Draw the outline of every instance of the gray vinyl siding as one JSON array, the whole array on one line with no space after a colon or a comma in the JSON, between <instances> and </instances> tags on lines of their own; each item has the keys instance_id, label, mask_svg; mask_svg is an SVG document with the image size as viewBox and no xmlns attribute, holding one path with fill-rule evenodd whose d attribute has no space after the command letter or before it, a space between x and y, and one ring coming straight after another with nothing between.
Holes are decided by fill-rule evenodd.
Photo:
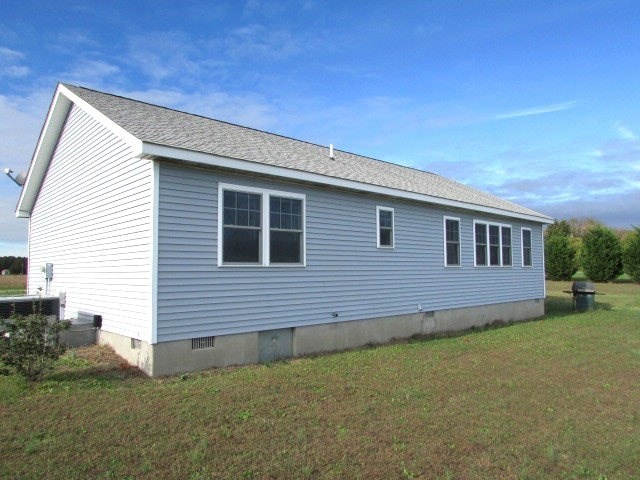
<instances>
[{"instance_id":1,"label":"gray vinyl siding","mask_svg":"<svg viewBox=\"0 0 640 480\"><path fill-rule=\"evenodd\" d=\"M79 311L103 315L103 330L150 341L151 337L152 221L152 185L153 165L151 161L134 158L131 149L120 139L78 107L73 106L69 113L30 218L29 254L30 258L29 293L36 293L38 288L47 288L39 267L48 262L53 264L53 280L49 289L51 293L66 292L66 318L76 318Z\"/></svg>"},{"instance_id":2,"label":"gray vinyl siding","mask_svg":"<svg viewBox=\"0 0 640 480\"><path fill-rule=\"evenodd\" d=\"M414 203L297 184L290 184L161 163L159 178L158 245L158 342L210 335L217 335L416 313L418 304L426 311L544 298L544 290L541 225L537 224ZM306 194L306 267L217 267L218 213L218 182ZM473 220L510 224L512 229L512 267L474 267ZM461 267L445 267L443 222L444 215L461 218ZM395 217L395 249L376 248L376 206L393 208ZM522 268L521 227L532 229L533 267Z\"/></svg>"}]
</instances>

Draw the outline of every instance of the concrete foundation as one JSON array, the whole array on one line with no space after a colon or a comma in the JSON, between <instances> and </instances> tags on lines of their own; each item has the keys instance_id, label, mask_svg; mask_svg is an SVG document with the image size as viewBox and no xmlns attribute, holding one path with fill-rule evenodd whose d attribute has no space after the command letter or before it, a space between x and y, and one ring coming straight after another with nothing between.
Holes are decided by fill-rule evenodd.
<instances>
[{"instance_id":1,"label":"concrete foundation","mask_svg":"<svg viewBox=\"0 0 640 480\"><path fill-rule=\"evenodd\" d=\"M427 335L446 332L461 331L490 324L496 322L513 322L544 316L544 300L535 300L504 303L490 305L402 315L372 319L296 328L294 329L293 344L294 356L349 349L370 344L382 344L395 339L409 338L414 335Z\"/></svg>"},{"instance_id":2,"label":"concrete foundation","mask_svg":"<svg viewBox=\"0 0 640 480\"><path fill-rule=\"evenodd\" d=\"M382 344L395 339L409 338L414 335L426 335L445 332L460 331L497 322L513 322L544 316L544 300L531 300L430 312L426 312L363 320L338 322L319 325L292 328L292 356L297 356L350 349L370 344ZM98 342L112 346L119 355L151 376L160 376L224 366L259 363L259 332L217 336L210 348L193 349L191 339L152 344L105 331L99 331Z\"/></svg>"}]
</instances>

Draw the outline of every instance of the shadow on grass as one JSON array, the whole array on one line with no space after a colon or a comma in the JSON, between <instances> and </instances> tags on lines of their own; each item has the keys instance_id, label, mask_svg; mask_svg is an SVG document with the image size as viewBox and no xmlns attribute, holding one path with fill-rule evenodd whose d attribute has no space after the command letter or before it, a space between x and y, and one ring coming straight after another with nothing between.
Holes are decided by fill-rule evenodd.
<instances>
[{"instance_id":1,"label":"shadow on grass","mask_svg":"<svg viewBox=\"0 0 640 480\"><path fill-rule=\"evenodd\" d=\"M545 303L545 318L555 318L573 314L578 314L575 309L571 295L567 294L567 296L555 296L551 295L546 298ZM596 293L595 310L611 311L614 307L609 303L598 301L598 296Z\"/></svg>"}]
</instances>

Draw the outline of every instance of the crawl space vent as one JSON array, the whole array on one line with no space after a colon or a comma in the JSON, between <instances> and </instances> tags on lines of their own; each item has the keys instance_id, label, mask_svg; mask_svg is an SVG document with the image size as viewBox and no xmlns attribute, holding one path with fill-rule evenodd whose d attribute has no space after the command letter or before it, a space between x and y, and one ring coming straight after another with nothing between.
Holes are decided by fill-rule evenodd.
<instances>
[{"instance_id":1,"label":"crawl space vent","mask_svg":"<svg viewBox=\"0 0 640 480\"><path fill-rule=\"evenodd\" d=\"M207 336L209 337L204 337L192 338L192 344L191 346L192 350L204 349L209 348L213 348L214 346L215 336Z\"/></svg>"}]
</instances>

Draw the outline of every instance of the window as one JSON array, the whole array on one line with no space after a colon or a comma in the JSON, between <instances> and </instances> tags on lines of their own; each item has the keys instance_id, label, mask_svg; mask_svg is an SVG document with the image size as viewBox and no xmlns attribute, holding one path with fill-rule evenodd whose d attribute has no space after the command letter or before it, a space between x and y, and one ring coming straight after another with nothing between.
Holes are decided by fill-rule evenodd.
<instances>
[{"instance_id":1,"label":"window","mask_svg":"<svg viewBox=\"0 0 640 480\"><path fill-rule=\"evenodd\" d=\"M500 227L496 225L489 225L489 264L492 266L500 266Z\"/></svg>"},{"instance_id":2,"label":"window","mask_svg":"<svg viewBox=\"0 0 640 480\"><path fill-rule=\"evenodd\" d=\"M482 266L487 265L487 239L486 224L478 223L474 224L475 240L475 266Z\"/></svg>"},{"instance_id":3,"label":"window","mask_svg":"<svg viewBox=\"0 0 640 480\"><path fill-rule=\"evenodd\" d=\"M223 257L225 263L261 263L260 253L261 233L261 195L234 191L224 191L223 224Z\"/></svg>"},{"instance_id":4,"label":"window","mask_svg":"<svg viewBox=\"0 0 640 480\"><path fill-rule=\"evenodd\" d=\"M445 266L460 266L460 221L458 218L444 217L444 229L445 251Z\"/></svg>"},{"instance_id":5,"label":"window","mask_svg":"<svg viewBox=\"0 0 640 480\"><path fill-rule=\"evenodd\" d=\"M302 221L302 201L297 199L270 196L270 259L271 263L301 263Z\"/></svg>"},{"instance_id":6,"label":"window","mask_svg":"<svg viewBox=\"0 0 640 480\"><path fill-rule=\"evenodd\" d=\"M532 266L532 247L531 230L523 227L522 232L522 267Z\"/></svg>"},{"instance_id":7,"label":"window","mask_svg":"<svg viewBox=\"0 0 640 480\"><path fill-rule=\"evenodd\" d=\"M512 266L512 257L511 234L511 227L504 226L501 227L502 235L502 264L505 266Z\"/></svg>"},{"instance_id":8,"label":"window","mask_svg":"<svg viewBox=\"0 0 640 480\"><path fill-rule=\"evenodd\" d=\"M394 248L394 211L392 208L378 207L376 208L377 214L377 244L378 248Z\"/></svg>"},{"instance_id":9,"label":"window","mask_svg":"<svg viewBox=\"0 0 640 480\"><path fill-rule=\"evenodd\" d=\"M493 224L474 221L475 249L475 266L512 266L511 227L507 225Z\"/></svg>"},{"instance_id":10,"label":"window","mask_svg":"<svg viewBox=\"0 0 640 480\"><path fill-rule=\"evenodd\" d=\"M304 195L248 187L220 184L219 191L219 231L222 232L218 248L218 265L262 266L273 265L305 265L304 232Z\"/></svg>"}]
</instances>

